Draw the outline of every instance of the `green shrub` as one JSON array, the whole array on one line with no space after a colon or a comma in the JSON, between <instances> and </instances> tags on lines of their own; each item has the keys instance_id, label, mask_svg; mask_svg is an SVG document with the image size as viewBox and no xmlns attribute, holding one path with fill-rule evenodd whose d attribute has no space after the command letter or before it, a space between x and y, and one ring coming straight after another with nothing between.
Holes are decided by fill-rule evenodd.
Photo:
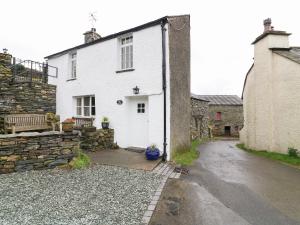
<instances>
[{"instance_id":1,"label":"green shrub","mask_svg":"<svg viewBox=\"0 0 300 225\"><path fill-rule=\"evenodd\" d=\"M102 122L106 123L109 122L109 118L105 116L102 118Z\"/></svg>"},{"instance_id":2,"label":"green shrub","mask_svg":"<svg viewBox=\"0 0 300 225\"><path fill-rule=\"evenodd\" d=\"M70 166L75 169L81 169L89 166L91 161L89 156L87 154L83 153L81 149L77 148L79 149L74 150L76 151L76 157L74 157L74 159L70 162Z\"/></svg>"},{"instance_id":3,"label":"green shrub","mask_svg":"<svg viewBox=\"0 0 300 225\"><path fill-rule=\"evenodd\" d=\"M16 71L14 72L17 74L18 74L26 70L26 68L21 64L17 64L12 67L12 72Z\"/></svg>"},{"instance_id":4,"label":"green shrub","mask_svg":"<svg viewBox=\"0 0 300 225\"><path fill-rule=\"evenodd\" d=\"M294 148L288 148L288 154L290 157L294 157L298 158L299 157L298 154L298 150Z\"/></svg>"}]
</instances>

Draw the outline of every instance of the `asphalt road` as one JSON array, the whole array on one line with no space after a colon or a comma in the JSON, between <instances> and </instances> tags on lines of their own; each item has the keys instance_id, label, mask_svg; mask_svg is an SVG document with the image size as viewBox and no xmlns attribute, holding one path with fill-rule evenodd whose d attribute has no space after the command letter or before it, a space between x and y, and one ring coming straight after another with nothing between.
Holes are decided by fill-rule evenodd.
<instances>
[{"instance_id":1,"label":"asphalt road","mask_svg":"<svg viewBox=\"0 0 300 225\"><path fill-rule=\"evenodd\" d=\"M193 209L191 216L193 221L185 224L214 225L238 225L242 224L263 225L300 225L300 170L283 164L278 162L256 156L238 149L234 145L238 142L232 141L217 141L205 144L199 147L200 157L190 169L190 174L186 176L182 176L182 180L190 197L194 201L189 201L189 208Z\"/></svg>"}]
</instances>

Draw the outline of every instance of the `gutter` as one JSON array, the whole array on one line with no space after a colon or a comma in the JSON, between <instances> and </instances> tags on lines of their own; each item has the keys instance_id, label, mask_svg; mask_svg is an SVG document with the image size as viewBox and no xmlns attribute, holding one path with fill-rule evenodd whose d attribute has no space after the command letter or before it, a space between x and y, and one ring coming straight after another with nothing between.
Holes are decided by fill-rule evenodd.
<instances>
[{"instance_id":1,"label":"gutter","mask_svg":"<svg viewBox=\"0 0 300 225\"><path fill-rule=\"evenodd\" d=\"M164 28L164 27L167 22L168 21L164 20L161 22L162 40L162 85L164 101L163 104L164 104L163 107L164 113L163 111L164 123L164 129L163 146L163 150L162 161L166 161L167 157L166 146L167 146L166 129L166 39L166 28Z\"/></svg>"}]
</instances>

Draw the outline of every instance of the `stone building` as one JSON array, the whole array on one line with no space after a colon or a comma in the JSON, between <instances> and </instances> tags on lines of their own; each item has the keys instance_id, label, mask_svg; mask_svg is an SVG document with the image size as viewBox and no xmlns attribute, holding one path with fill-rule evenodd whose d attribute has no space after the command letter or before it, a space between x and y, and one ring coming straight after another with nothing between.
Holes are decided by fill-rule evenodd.
<instances>
[{"instance_id":1,"label":"stone building","mask_svg":"<svg viewBox=\"0 0 300 225\"><path fill-rule=\"evenodd\" d=\"M209 126L208 128L209 120L209 114L208 116L209 104L208 106L209 101L201 99L195 95L192 94L191 99L191 139L193 140L199 138L208 138L209 136Z\"/></svg>"},{"instance_id":2,"label":"stone building","mask_svg":"<svg viewBox=\"0 0 300 225\"><path fill-rule=\"evenodd\" d=\"M264 20L264 32L252 43L254 47L254 61L246 76L244 84L243 95L245 125L241 132L241 142L251 149L274 151L283 153L287 152L289 147L300 149L300 91L300 47L290 47L289 42L289 32L274 30L271 24L271 19Z\"/></svg>"},{"instance_id":3,"label":"stone building","mask_svg":"<svg viewBox=\"0 0 300 225\"><path fill-rule=\"evenodd\" d=\"M212 129L213 136L239 136L239 132L243 125L243 107L242 100L238 96L234 95L197 95L197 98L209 101L208 106L209 104L209 125Z\"/></svg>"}]
</instances>

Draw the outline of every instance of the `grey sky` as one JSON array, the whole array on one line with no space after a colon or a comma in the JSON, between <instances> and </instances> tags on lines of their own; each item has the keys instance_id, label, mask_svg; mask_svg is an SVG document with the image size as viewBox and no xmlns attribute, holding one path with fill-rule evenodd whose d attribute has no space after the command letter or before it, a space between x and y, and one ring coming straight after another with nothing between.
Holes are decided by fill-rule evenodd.
<instances>
[{"instance_id":1,"label":"grey sky","mask_svg":"<svg viewBox=\"0 0 300 225\"><path fill-rule=\"evenodd\" d=\"M90 12L97 12L98 21L95 26L98 32L103 36L136 26L167 15L191 14L192 77L192 92L199 94L234 94L241 95L242 88L245 75L252 62L253 54L253 48L250 44L263 31L262 20L271 16L275 29L291 32L290 43L294 46L300 45L300 26L299 1L287 0L283 1L269 0L254 0L250 1L228 0L193 1L189 0L158 0L144 1L140 0L120 1L113 0L107 1L100 0L70 1L57 0L45 1L32 0L20 1L9 0L11 1L1 1L0 24L0 49L7 48L15 57L42 61L45 56L83 43L83 33L91 28L88 16Z\"/></svg>"}]
</instances>

